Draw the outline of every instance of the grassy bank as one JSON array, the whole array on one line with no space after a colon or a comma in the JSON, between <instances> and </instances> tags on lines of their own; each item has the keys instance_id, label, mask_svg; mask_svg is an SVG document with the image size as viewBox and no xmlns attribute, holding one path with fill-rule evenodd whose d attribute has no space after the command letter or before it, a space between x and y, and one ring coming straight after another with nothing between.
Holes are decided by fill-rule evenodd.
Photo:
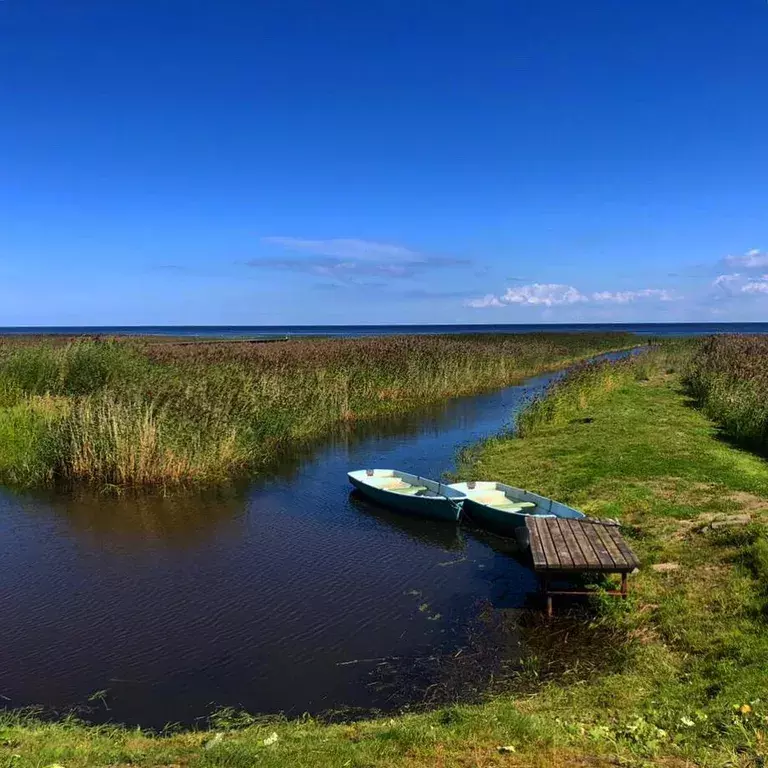
<instances>
[{"instance_id":1,"label":"grassy bank","mask_svg":"<svg viewBox=\"0 0 768 768\"><path fill-rule=\"evenodd\" d=\"M629 334L504 334L463 336L408 336L362 339L316 339L269 343L229 342L188 343L152 339L106 339L8 338L0 340L0 482L20 486L80 481L120 487L218 481L266 465L290 445L311 440L339 425L407 410L448 397L508 385L523 377L604 351L635 345L639 339Z\"/></svg>"},{"instance_id":2,"label":"grassy bank","mask_svg":"<svg viewBox=\"0 0 768 768\"><path fill-rule=\"evenodd\" d=\"M527 437L546 427L564 426L583 416L584 412L595 407L616 389L632 381L645 381L662 373L682 373L687 382L694 363L700 356L701 344L697 339L661 339L649 350L635 356L616 361L591 361L574 366L566 375L549 386L545 392L527 405L516 417L515 434L521 438Z\"/></svg>"},{"instance_id":3,"label":"grassy bank","mask_svg":"<svg viewBox=\"0 0 768 768\"><path fill-rule=\"evenodd\" d=\"M682 383L682 358L669 350L616 369L587 367L560 388L562 407L528 424L525 438L504 437L487 442L469 456L463 470L475 477L491 477L543 492L599 516L617 517L644 564L633 578L630 601L598 600L590 614L579 608L569 616L561 610L549 626L533 615L524 619L526 657L515 679L497 685L486 704L448 707L434 712L328 727L313 721L216 723L213 730L154 736L134 730L91 728L72 722L49 725L12 715L0 720L0 765L39 766L247 766L483 766L667 766L742 767L764 765L768 732L768 537L768 462L719 439L719 428L694 407ZM580 395L572 398L564 390L571 385Z\"/></svg>"}]
</instances>

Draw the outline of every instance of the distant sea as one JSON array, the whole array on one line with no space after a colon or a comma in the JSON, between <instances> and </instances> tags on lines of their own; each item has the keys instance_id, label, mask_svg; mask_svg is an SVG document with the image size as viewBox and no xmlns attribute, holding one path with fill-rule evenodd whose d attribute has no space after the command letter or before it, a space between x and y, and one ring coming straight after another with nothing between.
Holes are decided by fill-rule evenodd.
<instances>
[{"instance_id":1,"label":"distant sea","mask_svg":"<svg viewBox=\"0 0 768 768\"><path fill-rule=\"evenodd\" d=\"M68 326L44 327L0 327L0 335L43 334L78 335L150 335L209 338L272 338L318 336L353 337L406 334L456 334L558 332L612 331L661 336L693 336L728 333L757 334L768 334L768 323L626 323L622 324L503 324L483 325L475 324L459 325L368 325L278 326Z\"/></svg>"}]
</instances>

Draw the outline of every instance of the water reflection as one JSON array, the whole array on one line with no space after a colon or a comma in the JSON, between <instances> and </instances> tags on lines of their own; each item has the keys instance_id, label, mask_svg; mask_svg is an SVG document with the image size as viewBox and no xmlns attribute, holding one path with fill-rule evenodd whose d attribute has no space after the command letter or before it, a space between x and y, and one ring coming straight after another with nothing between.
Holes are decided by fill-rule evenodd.
<instances>
[{"instance_id":1,"label":"water reflection","mask_svg":"<svg viewBox=\"0 0 768 768\"><path fill-rule=\"evenodd\" d=\"M179 549L198 547L213 536L225 531L231 536L242 536L242 529L245 524L244 509L247 489L231 487L203 492L171 495L132 493L120 495L105 494L86 489L57 493L51 492L28 494L15 497L15 503L32 515L54 515L74 535L97 542L102 546L116 545L140 550L151 545Z\"/></svg>"},{"instance_id":2,"label":"water reflection","mask_svg":"<svg viewBox=\"0 0 768 768\"><path fill-rule=\"evenodd\" d=\"M318 455L341 452L353 455L359 446L365 450L374 442L386 440L396 443L414 438L441 437L446 431L469 430L470 434L480 419L487 417L487 399L496 400L500 394L496 392L470 397L455 398L424 406L415 411L398 412L363 421L343 423L331 426L322 436L291 447L278 457L265 473L267 477L253 481L250 488L257 489L273 483L275 479L291 480L301 472L303 467L318 460ZM495 431L511 424L512 413L506 414L496 413ZM502 392L516 391L525 385L521 385ZM443 467L436 475L440 476L447 467ZM546 377L547 381L558 373Z\"/></svg>"},{"instance_id":3,"label":"water reflection","mask_svg":"<svg viewBox=\"0 0 768 768\"><path fill-rule=\"evenodd\" d=\"M349 497L349 503L358 514L368 516L379 524L390 528L413 539L418 542L442 549L448 552L459 552L465 550L465 540L458 525L439 521L422 520L381 507L367 500L358 491L351 491Z\"/></svg>"}]
</instances>

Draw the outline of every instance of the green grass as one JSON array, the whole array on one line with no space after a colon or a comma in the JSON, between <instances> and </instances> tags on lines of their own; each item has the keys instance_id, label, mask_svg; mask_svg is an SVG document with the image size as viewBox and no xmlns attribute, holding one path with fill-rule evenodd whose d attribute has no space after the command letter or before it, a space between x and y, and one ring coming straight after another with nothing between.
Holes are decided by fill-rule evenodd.
<instances>
[{"instance_id":1,"label":"green grass","mask_svg":"<svg viewBox=\"0 0 768 768\"><path fill-rule=\"evenodd\" d=\"M224 714L209 731L173 733L158 736L131 729L89 727L73 721L51 724L12 713L0 719L0 766L190 766L408 766L673 766L763 766L768 733L768 462L719 440L718 428L693 406L669 357L656 353L638 362L605 392L599 388L605 372L595 373L591 390L581 379L577 412L565 397L569 417L539 423L522 439L506 436L488 441L463 459L465 476L494 478L550 495L598 516L619 517L625 534L644 562L640 573L631 577L631 600L597 599L591 611L562 612L548 625L536 614L522 622L526 654L517 679L496 685L486 704L449 706L433 712L329 726L313 720L261 721ZM731 514L750 514L751 525L711 529L711 520ZM678 563L678 570L655 572L653 563ZM514 753L499 753L503 745L514 746Z\"/></svg>"},{"instance_id":2,"label":"green grass","mask_svg":"<svg viewBox=\"0 0 768 768\"><path fill-rule=\"evenodd\" d=\"M186 483L219 483L241 473L263 470L283 452L356 422L396 414L449 397L508 385L524 377L605 351L638 344L637 337L625 334L501 334L451 337L441 336L301 340L263 344L240 342L185 343L148 338L121 340L99 339L62 340L37 337L0 340L0 450L0 482L20 486L81 482L105 486L164 486Z\"/></svg>"},{"instance_id":3,"label":"green grass","mask_svg":"<svg viewBox=\"0 0 768 768\"><path fill-rule=\"evenodd\" d=\"M555 382L541 395L527 405L517 416L515 430L518 437L526 437L546 426L562 426L583 416L583 412L594 405L613 391L632 380L647 380L653 375L663 371L668 373L688 369L691 357L698 348L699 342L691 339L671 340L658 339L649 350L637 356L617 361L588 362L575 366L561 379Z\"/></svg>"}]
</instances>

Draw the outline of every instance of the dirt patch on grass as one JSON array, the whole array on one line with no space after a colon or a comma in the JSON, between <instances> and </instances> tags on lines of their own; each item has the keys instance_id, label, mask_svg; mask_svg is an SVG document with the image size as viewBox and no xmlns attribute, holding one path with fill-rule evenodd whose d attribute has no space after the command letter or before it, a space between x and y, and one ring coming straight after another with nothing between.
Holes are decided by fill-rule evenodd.
<instances>
[{"instance_id":1,"label":"dirt patch on grass","mask_svg":"<svg viewBox=\"0 0 768 768\"><path fill-rule=\"evenodd\" d=\"M731 492L728 497L736 503L740 505L740 512L747 513L754 515L761 515L768 516L768 500L764 498L745 492Z\"/></svg>"},{"instance_id":2,"label":"dirt patch on grass","mask_svg":"<svg viewBox=\"0 0 768 768\"><path fill-rule=\"evenodd\" d=\"M688 519L674 519L675 531L670 534L674 541L686 538L690 533L699 531L710 526L717 527L746 524L750 521L768 521L768 499L748 492L727 490L717 483L692 482L678 477L669 477L649 482L644 486L650 489L654 496L670 504L693 509L702 509L699 513Z\"/></svg>"},{"instance_id":3,"label":"dirt patch on grass","mask_svg":"<svg viewBox=\"0 0 768 768\"><path fill-rule=\"evenodd\" d=\"M657 496L665 500L679 504L698 505L707 505L718 501L730 505L732 509L744 512L762 512L768 514L768 499L743 491L733 491L727 490L717 483L694 482L680 477L669 477L647 482L645 485Z\"/></svg>"},{"instance_id":4,"label":"dirt patch on grass","mask_svg":"<svg viewBox=\"0 0 768 768\"><path fill-rule=\"evenodd\" d=\"M704 513L691 520L683 520L677 521L677 528L671 536L672 539L678 541L688 538L692 534L698 533L710 528L714 522L716 528L726 526L730 523L730 517L722 514L708 513ZM737 524L743 524L740 520Z\"/></svg>"},{"instance_id":5,"label":"dirt patch on grass","mask_svg":"<svg viewBox=\"0 0 768 768\"><path fill-rule=\"evenodd\" d=\"M591 755L562 750L547 749L533 755L527 754L501 753L496 749L478 748L470 749L465 755L453 757L446 755L439 755L430 765L446 768L453 765L457 768L489 768L499 766L510 768L615 768L619 766L626 768L654 765L663 768L696 768L698 763L675 758L659 759L653 761L629 759L625 757L602 755ZM405 763L410 768L425 765L422 757L411 763Z\"/></svg>"}]
</instances>

